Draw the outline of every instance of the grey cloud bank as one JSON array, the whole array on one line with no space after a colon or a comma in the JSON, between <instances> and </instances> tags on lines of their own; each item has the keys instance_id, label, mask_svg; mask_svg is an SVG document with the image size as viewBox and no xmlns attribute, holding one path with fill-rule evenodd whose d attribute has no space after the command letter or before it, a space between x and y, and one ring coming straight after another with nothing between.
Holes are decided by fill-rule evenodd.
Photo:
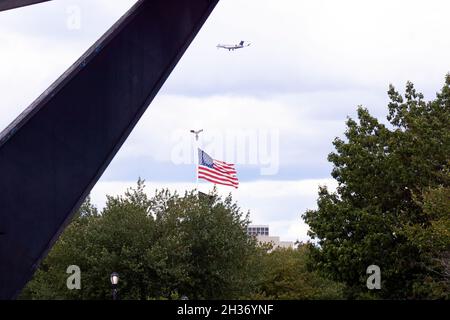
<instances>
[{"instance_id":1,"label":"grey cloud bank","mask_svg":"<svg viewBox=\"0 0 450 320\"><path fill-rule=\"evenodd\" d=\"M307 227L300 220L301 211L315 206L318 181L334 184L328 177L332 166L326 161L334 136L342 136L345 129L344 121L348 115L355 116L356 105L365 105L375 116L384 118L386 112L388 83L392 83L401 89L407 80L413 81L429 100L441 86L445 73L450 71L449 2L444 0L416 1L397 0L372 2L351 0L338 1L328 0L309 1L287 0L222 0L122 149L93 193L100 204L105 192L117 193L124 185L131 186L139 175L151 181L152 188L177 185L192 187L194 173L192 165L177 166L171 162L171 153L174 143L171 138L174 131L204 128L206 132L245 129L255 130L278 129L280 133L279 157L280 171L262 182L258 166L243 165L238 168L243 183L236 195L245 208L251 210L254 223L271 223L275 232L295 240L296 235L305 239ZM134 0L59 0L14 11L0 13L0 131L5 127L72 64L75 60L133 4ZM81 13L81 27L77 31L67 28L68 6L79 6ZM215 49L218 42L233 43L241 40L252 41L252 46L235 52ZM283 195L277 196L279 190L283 190Z\"/></svg>"}]
</instances>

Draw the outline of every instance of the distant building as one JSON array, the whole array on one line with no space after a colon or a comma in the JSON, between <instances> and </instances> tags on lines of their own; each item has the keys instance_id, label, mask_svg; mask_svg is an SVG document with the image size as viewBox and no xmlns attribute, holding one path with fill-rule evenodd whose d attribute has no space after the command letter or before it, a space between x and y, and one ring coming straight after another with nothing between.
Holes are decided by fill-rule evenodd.
<instances>
[{"instance_id":1,"label":"distant building","mask_svg":"<svg viewBox=\"0 0 450 320\"><path fill-rule=\"evenodd\" d=\"M294 243L289 241L280 241L280 237L276 236L270 236L269 230L269 226L267 225L250 225L247 229L247 233L252 236L255 236L260 243L272 243L274 249L279 248L294 248Z\"/></svg>"},{"instance_id":2,"label":"distant building","mask_svg":"<svg viewBox=\"0 0 450 320\"><path fill-rule=\"evenodd\" d=\"M267 225L250 225L249 227L248 225L247 232L248 234L254 236L269 236L269 226Z\"/></svg>"}]
</instances>

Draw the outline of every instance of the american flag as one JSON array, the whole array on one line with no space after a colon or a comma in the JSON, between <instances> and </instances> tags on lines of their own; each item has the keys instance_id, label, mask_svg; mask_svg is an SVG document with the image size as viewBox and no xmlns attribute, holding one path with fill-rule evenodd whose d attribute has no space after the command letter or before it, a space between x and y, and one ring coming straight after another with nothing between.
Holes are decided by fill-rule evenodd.
<instances>
[{"instance_id":1,"label":"american flag","mask_svg":"<svg viewBox=\"0 0 450 320\"><path fill-rule=\"evenodd\" d=\"M216 184L226 185L237 188L239 184L237 176L237 172L233 164L231 164L211 158L207 153L200 149L198 149L199 162L198 167L198 178L200 178Z\"/></svg>"}]
</instances>

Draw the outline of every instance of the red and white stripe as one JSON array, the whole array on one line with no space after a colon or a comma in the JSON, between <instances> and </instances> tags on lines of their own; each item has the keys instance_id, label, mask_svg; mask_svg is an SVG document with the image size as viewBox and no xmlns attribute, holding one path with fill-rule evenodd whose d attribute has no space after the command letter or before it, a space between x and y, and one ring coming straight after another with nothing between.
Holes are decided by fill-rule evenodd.
<instances>
[{"instance_id":1,"label":"red and white stripe","mask_svg":"<svg viewBox=\"0 0 450 320\"><path fill-rule=\"evenodd\" d=\"M237 188L239 184L237 176L237 172L234 166L234 164L230 164L222 161L213 160L213 169L206 166L200 165L198 167L198 177L213 183L218 184L229 186Z\"/></svg>"}]
</instances>

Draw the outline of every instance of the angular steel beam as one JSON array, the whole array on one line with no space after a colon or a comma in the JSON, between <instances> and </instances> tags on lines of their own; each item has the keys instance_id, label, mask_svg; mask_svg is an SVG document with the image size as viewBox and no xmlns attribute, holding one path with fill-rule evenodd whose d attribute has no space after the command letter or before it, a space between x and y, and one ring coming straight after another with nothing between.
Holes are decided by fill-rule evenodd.
<instances>
[{"instance_id":1,"label":"angular steel beam","mask_svg":"<svg viewBox=\"0 0 450 320\"><path fill-rule=\"evenodd\" d=\"M50 1L51 0L0 0L0 11L2 11L16 8L30 5L38 3Z\"/></svg>"},{"instance_id":2,"label":"angular steel beam","mask_svg":"<svg viewBox=\"0 0 450 320\"><path fill-rule=\"evenodd\" d=\"M83 201L107 167L167 78L219 0L141 0L127 13L91 48L7 128L0 135L0 299L14 298L18 295Z\"/></svg>"}]
</instances>

